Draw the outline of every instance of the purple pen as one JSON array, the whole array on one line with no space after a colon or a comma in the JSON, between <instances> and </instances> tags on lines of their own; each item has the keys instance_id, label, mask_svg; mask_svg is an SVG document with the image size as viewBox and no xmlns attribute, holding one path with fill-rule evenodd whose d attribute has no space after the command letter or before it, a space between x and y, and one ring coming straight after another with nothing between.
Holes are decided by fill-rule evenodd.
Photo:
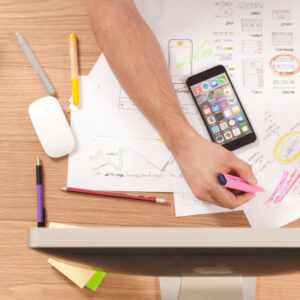
<instances>
[{"instance_id":1,"label":"purple pen","mask_svg":"<svg viewBox=\"0 0 300 300\"><path fill-rule=\"evenodd\" d=\"M45 227L45 210L43 206L43 195L42 176L42 167L39 155L37 158L36 173L37 194L37 223L38 227Z\"/></svg>"}]
</instances>

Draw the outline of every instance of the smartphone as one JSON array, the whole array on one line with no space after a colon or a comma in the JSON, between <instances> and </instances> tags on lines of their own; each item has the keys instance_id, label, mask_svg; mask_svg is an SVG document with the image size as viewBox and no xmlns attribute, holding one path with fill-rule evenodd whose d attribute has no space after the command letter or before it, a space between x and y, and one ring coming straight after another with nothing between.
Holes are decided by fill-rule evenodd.
<instances>
[{"instance_id":1,"label":"smartphone","mask_svg":"<svg viewBox=\"0 0 300 300\"><path fill-rule=\"evenodd\" d=\"M224 66L220 65L217 66L188 78L186 82L192 96L209 133L212 140L230 150L234 150L253 142L256 140L256 135L229 77L227 72Z\"/></svg>"},{"instance_id":2,"label":"smartphone","mask_svg":"<svg viewBox=\"0 0 300 300\"><path fill-rule=\"evenodd\" d=\"M171 39L168 43L168 61L169 69L173 83L184 84L187 78L192 75L192 63L193 45L191 39Z\"/></svg>"}]
</instances>

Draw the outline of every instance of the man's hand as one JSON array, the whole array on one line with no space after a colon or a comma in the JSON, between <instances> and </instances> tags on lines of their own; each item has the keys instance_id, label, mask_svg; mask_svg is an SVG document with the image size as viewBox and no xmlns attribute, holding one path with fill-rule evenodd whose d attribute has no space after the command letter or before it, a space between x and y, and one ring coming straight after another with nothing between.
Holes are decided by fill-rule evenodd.
<instances>
[{"instance_id":1,"label":"man's hand","mask_svg":"<svg viewBox=\"0 0 300 300\"><path fill-rule=\"evenodd\" d=\"M217 174L232 172L236 173L247 182L251 184L256 184L256 180L253 174L251 166L240 159L230 151L219 145L204 139L192 130L188 130L184 135L183 139L177 144L175 144L173 151L182 172L186 180L194 194L198 199L206 201L225 208L234 209L248 201L255 196L249 193L244 193L237 196L219 184L217 178Z\"/></svg>"}]
</instances>

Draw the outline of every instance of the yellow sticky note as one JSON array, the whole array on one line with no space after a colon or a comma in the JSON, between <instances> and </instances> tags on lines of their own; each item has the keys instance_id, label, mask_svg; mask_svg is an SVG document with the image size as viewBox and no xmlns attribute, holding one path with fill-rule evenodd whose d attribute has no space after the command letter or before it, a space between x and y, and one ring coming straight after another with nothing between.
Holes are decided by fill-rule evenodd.
<instances>
[{"instance_id":1,"label":"yellow sticky note","mask_svg":"<svg viewBox=\"0 0 300 300\"><path fill-rule=\"evenodd\" d=\"M48 227L51 228L83 228L80 226L78 226L66 224L54 222L49 222Z\"/></svg>"},{"instance_id":2,"label":"yellow sticky note","mask_svg":"<svg viewBox=\"0 0 300 300\"><path fill-rule=\"evenodd\" d=\"M83 288L93 276L95 274L96 270L89 266L67 261L50 258L49 257L48 262L48 263L54 267L78 286L81 288Z\"/></svg>"}]
</instances>

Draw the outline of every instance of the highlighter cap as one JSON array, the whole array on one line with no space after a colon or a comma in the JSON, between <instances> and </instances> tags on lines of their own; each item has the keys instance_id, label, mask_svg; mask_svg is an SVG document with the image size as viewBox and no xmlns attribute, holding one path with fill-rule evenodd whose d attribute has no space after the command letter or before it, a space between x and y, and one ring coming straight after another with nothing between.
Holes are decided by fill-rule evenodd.
<instances>
[{"instance_id":1,"label":"highlighter cap","mask_svg":"<svg viewBox=\"0 0 300 300\"><path fill-rule=\"evenodd\" d=\"M222 174L220 174L222 173L218 174L217 178L218 180L221 185L225 185L227 182L226 177Z\"/></svg>"}]
</instances>

